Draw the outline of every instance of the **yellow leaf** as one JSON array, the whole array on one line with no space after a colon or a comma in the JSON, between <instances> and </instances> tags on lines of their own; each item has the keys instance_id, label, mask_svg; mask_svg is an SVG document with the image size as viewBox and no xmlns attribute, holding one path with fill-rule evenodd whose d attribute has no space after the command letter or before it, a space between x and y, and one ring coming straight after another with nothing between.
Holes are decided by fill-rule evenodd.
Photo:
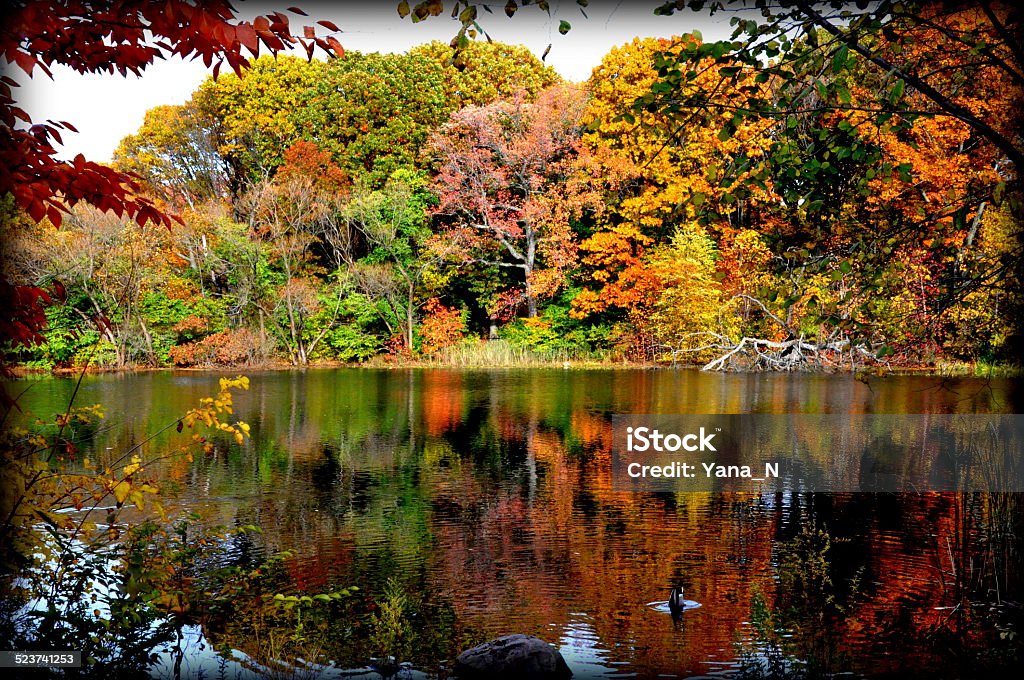
<instances>
[{"instance_id":1,"label":"yellow leaf","mask_svg":"<svg viewBox=\"0 0 1024 680\"><path fill-rule=\"evenodd\" d=\"M131 483L127 481L121 481L115 485L112 491L118 503L123 503L132 491Z\"/></svg>"}]
</instances>

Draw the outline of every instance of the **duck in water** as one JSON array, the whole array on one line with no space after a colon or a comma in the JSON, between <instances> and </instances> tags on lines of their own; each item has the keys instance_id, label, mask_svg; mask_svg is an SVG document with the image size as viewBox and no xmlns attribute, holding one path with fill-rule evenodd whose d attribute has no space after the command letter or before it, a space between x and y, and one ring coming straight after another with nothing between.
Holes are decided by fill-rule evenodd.
<instances>
[{"instance_id":1,"label":"duck in water","mask_svg":"<svg viewBox=\"0 0 1024 680\"><path fill-rule=\"evenodd\" d=\"M671 589L668 601L668 605L671 616L675 619L679 619L681 616L685 608L684 595L684 589L680 586L673 586Z\"/></svg>"}]
</instances>

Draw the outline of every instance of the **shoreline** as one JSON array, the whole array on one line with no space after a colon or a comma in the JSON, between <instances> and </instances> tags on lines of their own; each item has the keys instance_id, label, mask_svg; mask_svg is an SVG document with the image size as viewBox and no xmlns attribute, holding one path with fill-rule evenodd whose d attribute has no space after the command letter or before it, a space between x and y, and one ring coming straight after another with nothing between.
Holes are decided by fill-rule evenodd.
<instances>
[{"instance_id":1,"label":"shoreline","mask_svg":"<svg viewBox=\"0 0 1024 680\"><path fill-rule=\"evenodd\" d=\"M468 371L507 370L511 369L636 371L643 370L672 370L701 371L700 365L663 364L622 361L560 361L464 365L432 361L401 360L360 362L317 361L302 366L283 361L274 361L258 364L227 366L216 365L189 367L163 366L84 367L85 374L89 375L142 373L164 371L187 373L222 373L273 372L338 369L382 370L451 370ZM967 378L1024 378L1024 367L957 362L923 365L895 367L887 369L861 369L852 371L848 368L795 371L712 371L708 373L761 374L843 375L855 378L917 375L932 377ZM83 372L83 367L65 367L49 369L13 365L7 367L11 378L16 379L34 377L65 377L79 375Z\"/></svg>"}]
</instances>

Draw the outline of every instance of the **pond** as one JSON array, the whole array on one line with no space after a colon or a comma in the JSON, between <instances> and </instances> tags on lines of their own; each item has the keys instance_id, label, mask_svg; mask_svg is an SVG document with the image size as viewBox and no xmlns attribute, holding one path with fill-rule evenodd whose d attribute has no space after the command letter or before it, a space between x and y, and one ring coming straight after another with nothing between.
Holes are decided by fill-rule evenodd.
<instances>
[{"instance_id":1,"label":"pond","mask_svg":"<svg viewBox=\"0 0 1024 680\"><path fill-rule=\"evenodd\" d=\"M626 493L614 491L610 471L611 417L631 413L1016 413L1024 401L1020 381L898 376L862 380L836 375L706 374L689 370L423 370L319 369L249 373L252 389L236 396L236 415L251 425L251 440L167 468L181 506L201 512L207 522L262 526L263 533L231 547L228 559L243 561L286 550L287 589L297 595L357 585L355 612L377 611L389 593L401 592L407 604L403 674L442 674L462 648L510 632L536 635L558 646L577 677L724 676L798 668L865 675L956 675L1009 640L1002 603L1021 601L1022 583L1017 565L1024 512L1015 495L736 493ZM103 403L106 417L81 445L85 456L127 450L178 418L184 410L215 391L219 373L149 372L85 377L76 403ZM63 410L75 387L74 379L19 380L22 408L40 414ZM266 652L228 627L192 631L254 663ZM338 668L364 669L373 645L351 639L325 652ZM677 622L658 606L676 584L692 603ZM173 428L145 445L156 450L173 436Z\"/></svg>"}]
</instances>

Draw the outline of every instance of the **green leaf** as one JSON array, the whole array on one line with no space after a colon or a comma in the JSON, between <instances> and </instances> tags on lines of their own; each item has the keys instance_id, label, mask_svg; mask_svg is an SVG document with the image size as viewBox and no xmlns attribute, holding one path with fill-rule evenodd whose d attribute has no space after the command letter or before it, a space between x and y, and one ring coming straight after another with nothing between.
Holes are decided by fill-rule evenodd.
<instances>
[{"instance_id":1,"label":"green leaf","mask_svg":"<svg viewBox=\"0 0 1024 680\"><path fill-rule=\"evenodd\" d=\"M832 66L833 73L837 73L841 72L847 63L849 52L849 47L844 44L838 49L833 57Z\"/></svg>"},{"instance_id":2,"label":"green leaf","mask_svg":"<svg viewBox=\"0 0 1024 680\"><path fill-rule=\"evenodd\" d=\"M905 82L901 79L896 82L889 94L889 100L890 104L895 105L902 98L905 87Z\"/></svg>"},{"instance_id":3,"label":"green leaf","mask_svg":"<svg viewBox=\"0 0 1024 680\"><path fill-rule=\"evenodd\" d=\"M1002 204L1003 198L1005 192L1006 186L1006 181L1000 181L993 190L992 197L993 203L998 206Z\"/></svg>"},{"instance_id":4,"label":"green leaf","mask_svg":"<svg viewBox=\"0 0 1024 680\"><path fill-rule=\"evenodd\" d=\"M718 134L718 140L723 142L727 141L733 137L733 131L730 125L727 125L722 128Z\"/></svg>"},{"instance_id":5,"label":"green leaf","mask_svg":"<svg viewBox=\"0 0 1024 680\"><path fill-rule=\"evenodd\" d=\"M568 21L560 20L558 30L560 34L564 35L568 33L571 29L571 25Z\"/></svg>"},{"instance_id":6,"label":"green leaf","mask_svg":"<svg viewBox=\"0 0 1024 680\"><path fill-rule=\"evenodd\" d=\"M846 86L840 83L837 83L835 88L838 96L841 102L845 104L850 104L852 100L852 96L850 92Z\"/></svg>"},{"instance_id":7,"label":"green leaf","mask_svg":"<svg viewBox=\"0 0 1024 680\"><path fill-rule=\"evenodd\" d=\"M690 201L694 206L698 206L702 205L705 201L705 193L698 192L691 195Z\"/></svg>"}]
</instances>

